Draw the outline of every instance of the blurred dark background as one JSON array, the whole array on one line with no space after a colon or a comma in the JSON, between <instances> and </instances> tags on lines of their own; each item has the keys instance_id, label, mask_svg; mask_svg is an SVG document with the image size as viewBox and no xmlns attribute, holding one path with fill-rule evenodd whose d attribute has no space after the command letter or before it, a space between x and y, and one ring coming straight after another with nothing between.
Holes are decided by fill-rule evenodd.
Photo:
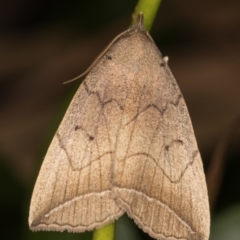
<instances>
[{"instance_id":1,"label":"blurred dark background","mask_svg":"<svg viewBox=\"0 0 240 240\"><path fill-rule=\"evenodd\" d=\"M72 78L83 72L104 47L119 33L128 28L137 0L94 0L90 1L2 0L0 4L0 175L1 179L0 184L0 239L91 239L91 233L80 234L56 233L31 233L28 228L28 213L31 194L39 169L47 148L75 91L81 82L62 85L63 82ZM162 53L170 58L169 64L176 78L186 100L192 120L207 176L212 215L211 240L220 239L240 240L240 1L236 0L184 0L180 1L163 0L151 33ZM132 221L124 217L117 224L117 239L151 239L135 226Z\"/></svg>"}]
</instances>

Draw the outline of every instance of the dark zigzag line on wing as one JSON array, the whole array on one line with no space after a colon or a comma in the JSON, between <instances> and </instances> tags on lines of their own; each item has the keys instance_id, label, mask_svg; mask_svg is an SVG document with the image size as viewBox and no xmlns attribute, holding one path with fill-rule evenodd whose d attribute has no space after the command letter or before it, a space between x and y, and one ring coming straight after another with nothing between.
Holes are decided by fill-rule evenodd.
<instances>
[{"instance_id":1,"label":"dark zigzag line on wing","mask_svg":"<svg viewBox=\"0 0 240 240\"><path fill-rule=\"evenodd\" d=\"M166 106L161 109L155 104L149 104L144 108L143 109L143 110L136 114L130 121L125 124L125 126L129 124L133 121L138 118L139 115L147 110L152 107L155 108L162 116L165 113L168 107L168 105L171 105L169 104L176 106L179 104L180 100L182 97L182 95L178 95L178 96L175 102L171 101L166 103L168 104L164 105Z\"/></svg>"},{"instance_id":2,"label":"dark zigzag line on wing","mask_svg":"<svg viewBox=\"0 0 240 240\"><path fill-rule=\"evenodd\" d=\"M141 111L134 116L130 121L125 124L125 126L129 124L131 122L135 120L140 114L144 112L148 109L152 107L156 109L160 112L161 115L163 115L167 109L169 104L176 106L178 105L182 96L183 95L179 94L175 102L173 101L171 101L166 104L164 108L160 109L159 108L157 105L153 104L149 104ZM97 97L103 108L106 104L113 102L114 100L121 110L123 110L123 106L121 106L115 98L112 98L105 102L103 102L100 98L99 93L97 92L90 91L86 83L84 81L83 83L85 87L85 90L90 94L95 94ZM82 129L90 139L91 138L93 137L89 134L87 132L83 127L77 125L78 129Z\"/></svg>"},{"instance_id":3,"label":"dark zigzag line on wing","mask_svg":"<svg viewBox=\"0 0 240 240\"><path fill-rule=\"evenodd\" d=\"M90 95L92 94L97 96L98 100L103 108L106 104L107 104L114 101L115 103L116 101L116 103L120 109L121 110L123 110L123 106L121 106L119 102L114 98L112 98L106 101L107 102L102 101L100 97L99 92L91 91L89 89L86 83L87 82L83 82L83 84L87 93Z\"/></svg>"},{"instance_id":4,"label":"dark zigzag line on wing","mask_svg":"<svg viewBox=\"0 0 240 240\"><path fill-rule=\"evenodd\" d=\"M150 154L149 154L142 152L136 153L129 156L125 159L140 155L146 156L154 161L156 165L162 172L167 179L172 183L179 183L184 174L190 165L191 166L193 164L196 157L199 152L197 149L194 153L193 151L192 159L191 161L187 163L184 169L181 173L179 177L179 178L175 179L177 180L172 180L167 174L162 167L158 165L157 160Z\"/></svg>"},{"instance_id":5,"label":"dark zigzag line on wing","mask_svg":"<svg viewBox=\"0 0 240 240\"><path fill-rule=\"evenodd\" d=\"M156 165L162 172L171 183L176 183L180 182L181 179L188 167L194 163L195 158L199 152L197 149L194 153L193 151L192 159L191 161L187 163L184 169L181 173L178 179L174 180L171 179L166 173L162 167L157 164L157 160L151 155L146 153L141 153L141 152L133 154L127 157L128 158L139 155L143 155L148 157L154 161ZM102 154L102 155L95 159L91 161L92 162L88 164L83 167L78 169L74 169L71 163L70 157L69 156L66 150L63 146L61 142L60 137L58 133L56 133L56 136L58 136L58 138L60 145L61 148L64 149L64 153L65 152L70 165L72 169L72 171L80 171L89 166L94 162L99 160L106 155L114 153L112 151L106 152ZM179 140L173 140L170 144L170 145L174 142L176 141L179 142Z\"/></svg>"}]
</instances>

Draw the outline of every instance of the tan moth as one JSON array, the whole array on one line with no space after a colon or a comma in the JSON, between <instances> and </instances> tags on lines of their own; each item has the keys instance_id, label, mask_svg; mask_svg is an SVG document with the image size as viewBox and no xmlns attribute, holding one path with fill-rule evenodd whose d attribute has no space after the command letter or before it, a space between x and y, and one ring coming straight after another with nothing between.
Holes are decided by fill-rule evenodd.
<instances>
[{"instance_id":1,"label":"tan moth","mask_svg":"<svg viewBox=\"0 0 240 240\"><path fill-rule=\"evenodd\" d=\"M167 59L163 57L152 39L145 29L143 23L143 16L140 12L136 25L117 36L89 68L88 74L76 93L51 143L43 163L35 185L31 201L29 220L31 230L49 230L79 232L99 228L117 219L126 212L140 228L154 238L163 240L167 239L188 240L207 240L209 236L209 228L210 222L208 196L202 163L187 108L178 86L168 66Z\"/></svg>"}]
</instances>

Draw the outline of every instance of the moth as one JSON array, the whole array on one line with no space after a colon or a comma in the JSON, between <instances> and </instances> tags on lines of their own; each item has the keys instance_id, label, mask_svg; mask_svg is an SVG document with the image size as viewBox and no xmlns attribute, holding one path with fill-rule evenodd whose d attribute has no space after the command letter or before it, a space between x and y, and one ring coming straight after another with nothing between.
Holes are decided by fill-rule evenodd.
<instances>
[{"instance_id":1,"label":"moth","mask_svg":"<svg viewBox=\"0 0 240 240\"><path fill-rule=\"evenodd\" d=\"M40 170L34 189L31 201L29 219L29 225L32 230L46 230L78 232L99 228L114 221L126 212L143 231L156 239L207 240L209 236L210 215L207 190L201 157L199 152L188 111L181 92L169 68L167 58L163 57L153 40L143 26L143 13L139 13L136 24L116 37L87 70L88 74L73 98L61 123L54 136Z\"/></svg>"}]
</instances>

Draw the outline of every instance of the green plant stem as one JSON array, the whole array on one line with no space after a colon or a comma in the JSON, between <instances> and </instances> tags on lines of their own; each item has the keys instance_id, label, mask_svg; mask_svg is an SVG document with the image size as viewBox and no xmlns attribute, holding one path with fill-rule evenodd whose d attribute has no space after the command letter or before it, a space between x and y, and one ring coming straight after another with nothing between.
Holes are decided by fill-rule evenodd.
<instances>
[{"instance_id":1,"label":"green plant stem","mask_svg":"<svg viewBox=\"0 0 240 240\"><path fill-rule=\"evenodd\" d=\"M147 31L150 31L159 7L162 0L139 0L135 8L131 25L132 25L136 22L137 16L139 12L142 12L144 16L144 24Z\"/></svg>"},{"instance_id":2,"label":"green plant stem","mask_svg":"<svg viewBox=\"0 0 240 240\"><path fill-rule=\"evenodd\" d=\"M147 31L150 31L152 25L154 21L156 14L161 2L161 0L139 0L137 6L136 4L135 10L133 16L132 24L134 24L136 21L137 16L140 11L144 14L144 24ZM93 234L93 240L114 240L115 226L115 222L98 229L96 229Z\"/></svg>"},{"instance_id":3,"label":"green plant stem","mask_svg":"<svg viewBox=\"0 0 240 240\"><path fill-rule=\"evenodd\" d=\"M111 224L105 226L99 229L96 229L93 234L93 240L112 240L114 239L115 227L115 223L111 223Z\"/></svg>"}]
</instances>

